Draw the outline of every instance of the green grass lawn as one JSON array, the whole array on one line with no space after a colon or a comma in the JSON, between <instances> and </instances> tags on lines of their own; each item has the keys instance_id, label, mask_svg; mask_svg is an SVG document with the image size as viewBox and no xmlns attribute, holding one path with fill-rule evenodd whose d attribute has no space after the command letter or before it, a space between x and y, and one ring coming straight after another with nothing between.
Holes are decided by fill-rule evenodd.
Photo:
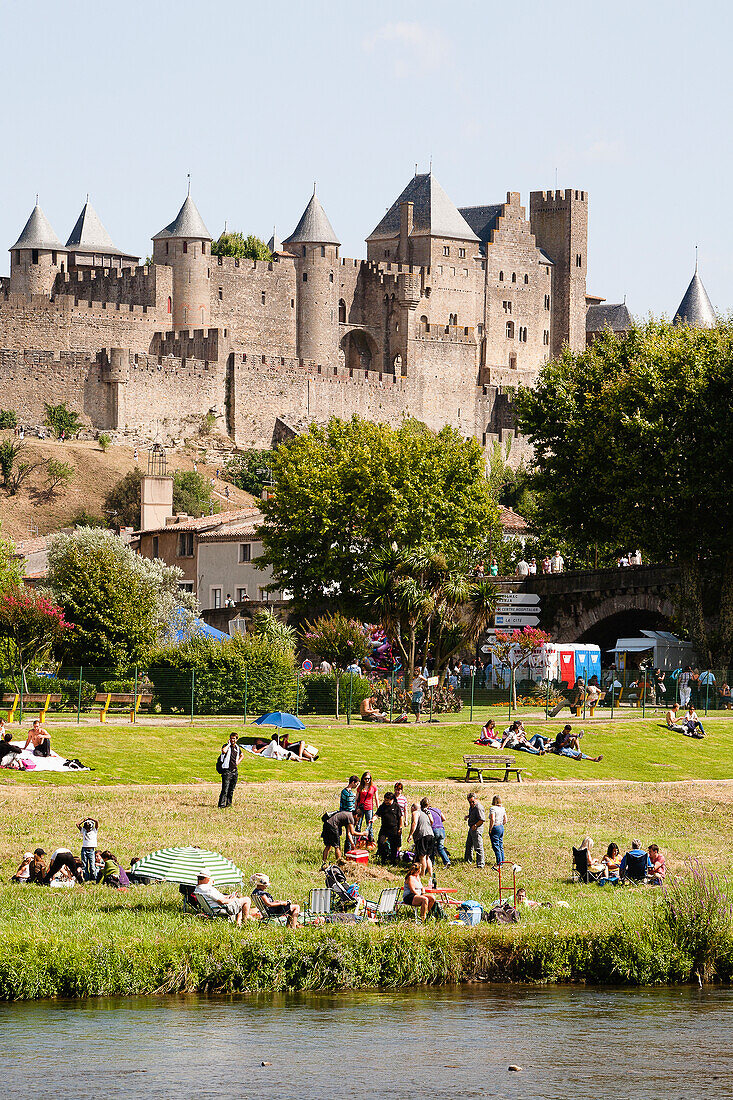
<instances>
[{"instance_id":1,"label":"green grass lawn","mask_svg":"<svg viewBox=\"0 0 733 1100\"><path fill-rule=\"evenodd\" d=\"M261 733L261 729L234 719L199 719L193 724L164 725L160 721L133 725L55 724L51 718L47 722L54 748L61 754L79 758L94 771L68 774L0 771L0 785L58 785L75 787L116 783L186 783L216 780L215 759L231 729L248 738ZM320 748L320 759L313 763L277 762L245 754L239 777L250 782L336 780L369 767L377 780L461 778L463 754L487 751L474 745L481 723L453 722L396 726L318 719L309 721L306 737ZM656 718L587 721L582 746L587 755L603 755L602 763L579 762L549 754L542 757L513 752L527 780L616 779L651 782L687 779L733 778L733 746L728 731L733 732L733 711L730 717L709 717L705 722L707 738L696 740L668 732ZM528 732L554 735L564 724L562 717L555 721L525 719ZM583 728L583 722L574 721L575 728Z\"/></svg>"}]
</instances>

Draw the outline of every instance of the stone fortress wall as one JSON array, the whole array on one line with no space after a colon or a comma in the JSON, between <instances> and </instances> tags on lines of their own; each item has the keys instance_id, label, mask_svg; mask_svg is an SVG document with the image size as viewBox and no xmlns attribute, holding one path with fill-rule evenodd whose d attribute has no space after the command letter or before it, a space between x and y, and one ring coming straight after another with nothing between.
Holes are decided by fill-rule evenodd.
<instances>
[{"instance_id":1,"label":"stone fortress wall","mask_svg":"<svg viewBox=\"0 0 733 1100\"><path fill-rule=\"evenodd\" d=\"M211 256L210 237L189 195L175 220L154 238L154 264L134 267L96 254L112 241L77 242L73 256L60 243L37 206L11 253L11 276L0 281L0 407L16 409L22 423L42 420L44 403L67 402L91 427L138 436L182 437L193 433L207 413L241 446L268 446L281 428L356 414L395 424L408 414L438 430L446 423L486 444L514 435L509 394L517 385L530 383L556 346L584 347L587 197L584 192L533 193L530 203L538 218L527 217L516 192L494 207L467 209L473 230L429 175L416 177L368 242L368 260L344 258L315 192L294 234L283 244L273 239L270 262ZM514 459L526 452L515 439Z\"/></svg>"}]
</instances>

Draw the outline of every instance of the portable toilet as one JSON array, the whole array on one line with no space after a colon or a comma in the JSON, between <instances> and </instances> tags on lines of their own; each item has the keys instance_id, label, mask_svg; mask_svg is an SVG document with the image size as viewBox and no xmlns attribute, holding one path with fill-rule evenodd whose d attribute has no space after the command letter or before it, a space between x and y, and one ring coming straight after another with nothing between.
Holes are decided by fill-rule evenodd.
<instances>
[{"instance_id":1,"label":"portable toilet","mask_svg":"<svg viewBox=\"0 0 733 1100\"><path fill-rule=\"evenodd\" d=\"M575 645L575 676L588 681L595 674L598 678L600 684L601 666L600 647L596 645L589 645L585 646Z\"/></svg>"},{"instance_id":2,"label":"portable toilet","mask_svg":"<svg viewBox=\"0 0 733 1100\"><path fill-rule=\"evenodd\" d=\"M569 647L558 646L559 656L559 680L571 688L574 685L576 677L575 672L575 655L574 648Z\"/></svg>"}]
</instances>

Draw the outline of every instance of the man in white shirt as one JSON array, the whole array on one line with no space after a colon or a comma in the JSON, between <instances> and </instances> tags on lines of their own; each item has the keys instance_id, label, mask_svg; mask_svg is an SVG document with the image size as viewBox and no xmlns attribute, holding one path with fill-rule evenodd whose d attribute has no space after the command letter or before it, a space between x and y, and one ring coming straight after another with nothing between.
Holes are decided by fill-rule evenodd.
<instances>
[{"instance_id":1,"label":"man in white shirt","mask_svg":"<svg viewBox=\"0 0 733 1100\"><path fill-rule=\"evenodd\" d=\"M217 889L211 879L211 874L207 868L202 868L198 875L194 895L201 895L208 901L223 906L240 927L244 919L249 919L251 904L249 897L241 897L234 893L226 895Z\"/></svg>"},{"instance_id":2,"label":"man in white shirt","mask_svg":"<svg viewBox=\"0 0 733 1100\"><path fill-rule=\"evenodd\" d=\"M319 670L321 674L330 674L333 670L332 666L325 658L319 666Z\"/></svg>"},{"instance_id":3,"label":"man in white shirt","mask_svg":"<svg viewBox=\"0 0 733 1100\"><path fill-rule=\"evenodd\" d=\"M516 574L521 577L525 577L529 575L529 565L523 557L519 561L516 568Z\"/></svg>"},{"instance_id":4,"label":"man in white shirt","mask_svg":"<svg viewBox=\"0 0 733 1100\"><path fill-rule=\"evenodd\" d=\"M98 836L99 823L97 819L87 818L76 824L81 834L81 858L85 881L96 881L96 875L95 860Z\"/></svg>"},{"instance_id":5,"label":"man in white shirt","mask_svg":"<svg viewBox=\"0 0 733 1100\"><path fill-rule=\"evenodd\" d=\"M564 571L564 560L560 554L559 550L556 550L551 561L551 565L552 573L560 573Z\"/></svg>"},{"instance_id":6,"label":"man in white shirt","mask_svg":"<svg viewBox=\"0 0 733 1100\"><path fill-rule=\"evenodd\" d=\"M237 734L233 731L230 735L228 743L223 746L220 758L220 770L222 785L217 808L231 808L233 795L238 779L238 765L243 756L243 752L238 743Z\"/></svg>"}]
</instances>

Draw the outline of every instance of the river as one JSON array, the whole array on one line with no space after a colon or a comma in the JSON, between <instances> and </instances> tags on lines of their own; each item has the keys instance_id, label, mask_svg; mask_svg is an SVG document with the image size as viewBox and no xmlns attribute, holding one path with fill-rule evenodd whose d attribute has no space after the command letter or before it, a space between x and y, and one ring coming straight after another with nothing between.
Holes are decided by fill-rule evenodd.
<instances>
[{"instance_id":1,"label":"river","mask_svg":"<svg viewBox=\"0 0 733 1100\"><path fill-rule=\"evenodd\" d=\"M0 1005L0 1099L93 1100L256 1097L271 1100L384 1097L402 1100L477 1097L534 1100L672 1100L733 1095L733 990L709 989L608 990L570 987L530 988L473 985L460 988L318 995L101 999L72 1002L31 1002Z\"/></svg>"}]
</instances>

